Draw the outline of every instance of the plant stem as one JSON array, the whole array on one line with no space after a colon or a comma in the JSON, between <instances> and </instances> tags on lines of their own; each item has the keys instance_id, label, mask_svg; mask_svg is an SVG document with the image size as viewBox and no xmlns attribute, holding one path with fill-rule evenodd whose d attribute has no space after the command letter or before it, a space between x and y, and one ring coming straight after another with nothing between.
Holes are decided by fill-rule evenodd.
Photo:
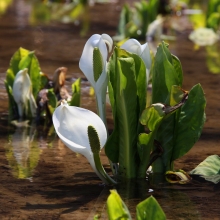
<instances>
[{"instance_id":1,"label":"plant stem","mask_svg":"<svg viewBox=\"0 0 220 220\"><path fill-rule=\"evenodd\" d=\"M102 178L102 181L109 185L114 185L118 183L110 177L106 172L103 167L100 160L100 156L99 153L94 153L93 156L94 160L94 164L96 173L100 178L101 180Z\"/></svg>"}]
</instances>

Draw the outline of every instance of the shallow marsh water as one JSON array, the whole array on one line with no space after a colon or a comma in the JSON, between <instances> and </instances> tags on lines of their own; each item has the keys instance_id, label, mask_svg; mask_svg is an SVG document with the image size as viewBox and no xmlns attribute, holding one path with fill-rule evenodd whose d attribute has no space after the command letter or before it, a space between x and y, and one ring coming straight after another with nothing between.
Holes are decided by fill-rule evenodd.
<instances>
[{"instance_id":1,"label":"shallow marsh water","mask_svg":"<svg viewBox=\"0 0 220 220\"><path fill-rule=\"evenodd\" d=\"M56 68L63 66L68 67L67 86L78 77L83 77L83 87L82 106L95 111L95 99L89 96L89 84L78 68L78 62L84 45L89 36L95 33L101 34L106 33L112 36L115 34L120 8L124 1L107 4L98 4L90 8L91 25L89 31L85 37L80 37L80 27L73 24L62 24L54 22L49 25L40 25L30 26L28 20L31 8L24 0L16 0L6 13L0 19L0 111L1 115L0 128L0 219L93 219L94 214L102 212L102 219L106 219L105 204L110 189L104 186L91 169L85 158L72 152L62 144L53 132L53 128L34 127L16 128L7 124L7 96L4 86L5 73L9 65L10 58L19 47L34 50L39 60L42 71L51 76ZM184 89L188 90L194 85L200 82L206 94L207 102L206 114L207 119L200 139L188 154L175 162L175 168L180 168L186 171L190 171L209 155L216 154L220 155L220 74L211 74L206 64L207 58L206 48L201 48L195 51L193 43L189 41L186 32L177 35L177 40L170 43L170 49L181 61L184 73ZM150 195L154 195L160 203L166 214L168 219L216 219L220 219L219 205L220 201L220 186L205 182L194 181L187 185L166 185L159 187L151 185L147 182L120 184L117 189L134 216L136 204ZM102 159L106 170L110 171L107 160L102 151ZM109 128L113 127L109 107L108 110L108 118ZM220 48L219 42L216 47Z\"/></svg>"}]
</instances>

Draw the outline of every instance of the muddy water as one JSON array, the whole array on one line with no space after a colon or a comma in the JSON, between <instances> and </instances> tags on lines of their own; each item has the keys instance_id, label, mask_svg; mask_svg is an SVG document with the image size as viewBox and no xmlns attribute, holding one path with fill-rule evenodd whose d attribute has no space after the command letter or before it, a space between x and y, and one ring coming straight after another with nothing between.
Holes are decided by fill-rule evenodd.
<instances>
[{"instance_id":1,"label":"muddy water","mask_svg":"<svg viewBox=\"0 0 220 220\"><path fill-rule=\"evenodd\" d=\"M78 63L84 44L90 35L96 33L100 34L105 33L113 36L117 26L120 8L124 1L108 4L98 4L90 8L91 27L85 38L80 36L80 25L68 24L64 25L54 21L48 25L39 25L31 26L28 21L32 6L26 4L24 0L14 1L15 2L0 19L0 111L1 115L0 128L0 170L1 174L0 195L0 219L92 219L96 213L102 213L102 219L106 219L105 208L105 202L109 192L109 188L102 185L100 181L93 172L85 158L72 152L61 143L54 133L53 128L33 127L16 128L7 124L7 97L4 86L5 71L7 70L11 56L20 46L29 50L34 50L39 60L42 71L51 76L56 68L64 65L68 68L68 76L67 86L78 77L83 77L83 87L82 106L95 111L94 98L88 96L89 84L79 69ZM178 34L176 42L170 42L170 49L181 60L184 73L184 89L188 90L194 85L200 82L205 92L207 100L207 119L200 139L189 153L175 163L176 167L189 171L209 155L216 154L220 155L220 74L212 74L207 66L207 55L205 47L195 51L193 44L187 38L187 33L183 34ZM220 186L208 183L194 182L188 185L180 186L166 186L157 189L146 182L132 184L128 183L116 187L131 210L134 217L135 205L140 201L152 194L156 197L166 213L168 219L220 219L219 205L220 201ZM108 161L102 152L102 158L105 169L109 171ZM108 123L112 128L112 122L109 107L108 110ZM215 48L220 48L219 43Z\"/></svg>"}]
</instances>

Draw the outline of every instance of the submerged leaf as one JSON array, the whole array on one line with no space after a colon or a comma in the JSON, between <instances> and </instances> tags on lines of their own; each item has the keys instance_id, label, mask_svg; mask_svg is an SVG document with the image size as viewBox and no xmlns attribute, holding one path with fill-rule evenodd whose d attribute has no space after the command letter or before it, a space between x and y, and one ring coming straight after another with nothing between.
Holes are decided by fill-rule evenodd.
<instances>
[{"instance_id":1,"label":"submerged leaf","mask_svg":"<svg viewBox=\"0 0 220 220\"><path fill-rule=\"evenodd\" d=\"M110 190L111 194L109 196L107 200L107 206L108 216L109 220L114 220L118 219L131 220L131 217L129 211L127 207L119 195L116 190Z\"/></svg>"},{"instance_id":2,"label":"submerged leaf","mask_svg":"<svg viewBox=\"0 0 220 220\"><path fill-rule=\"evenodd\" d=\"M150 197L138 204L136 208L137 213L136 218L137 216L137 220L166 220L166 216L163 211L156 199L152 196L150 196Z\"/></svg>"}]
</instances>

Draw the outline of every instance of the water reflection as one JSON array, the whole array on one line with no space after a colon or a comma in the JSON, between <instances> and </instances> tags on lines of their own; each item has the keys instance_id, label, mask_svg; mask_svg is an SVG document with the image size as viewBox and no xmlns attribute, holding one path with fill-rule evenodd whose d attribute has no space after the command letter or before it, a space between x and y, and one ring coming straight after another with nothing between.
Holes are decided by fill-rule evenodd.
<instances>
[{"instance_id":1,"label":"water reflection","mask_svg":"<svg viewBox=\"0 0 220 220\"><path fill-rule=\"evenodd\" d=\"M90 21L90 7L94 3L88 0L83 0L75 1L77 0L69 1L48 1L36 0L28 3L24 1L17 1L16 5L17 11L17 22L20 27L24 26L25 22L23 19L28 20L31 25L46 25L53 21L59 22L67 24L68 23L73 23L76 25L81 25L81 35L85 35L89 29ZM24 18L28 15L28 19Z\"/></svg>"},{"instance_id":2,"label":"water reflection","mask_svg":"<svg viewBox=\"0 0 220 220\"><path fill-rule=\"evenodd\" d=\"M213 44L215 45L207 46L206 49L206 63L208 68L211 73L216 74L220 74L220 45L218 44Z\"/></svg>"},{"instance_id":3,"label":"water reflection","mask_svg":"<svg viewBox=\"0 0 220 220\"><path fill-rule=\"evenodd\" d=\"M14 133L8 136L8 143L5 147L5 151L7 160L12 171L13 176L19 179L23 179L27 178L31 179L33 172L38 163L40 156L44 149L50 147L53 139L55 135L53 127L44 129L34 126L36 125L29 126L27 122L13 122L17 127Z\"/></svg>"}]
</instances>

